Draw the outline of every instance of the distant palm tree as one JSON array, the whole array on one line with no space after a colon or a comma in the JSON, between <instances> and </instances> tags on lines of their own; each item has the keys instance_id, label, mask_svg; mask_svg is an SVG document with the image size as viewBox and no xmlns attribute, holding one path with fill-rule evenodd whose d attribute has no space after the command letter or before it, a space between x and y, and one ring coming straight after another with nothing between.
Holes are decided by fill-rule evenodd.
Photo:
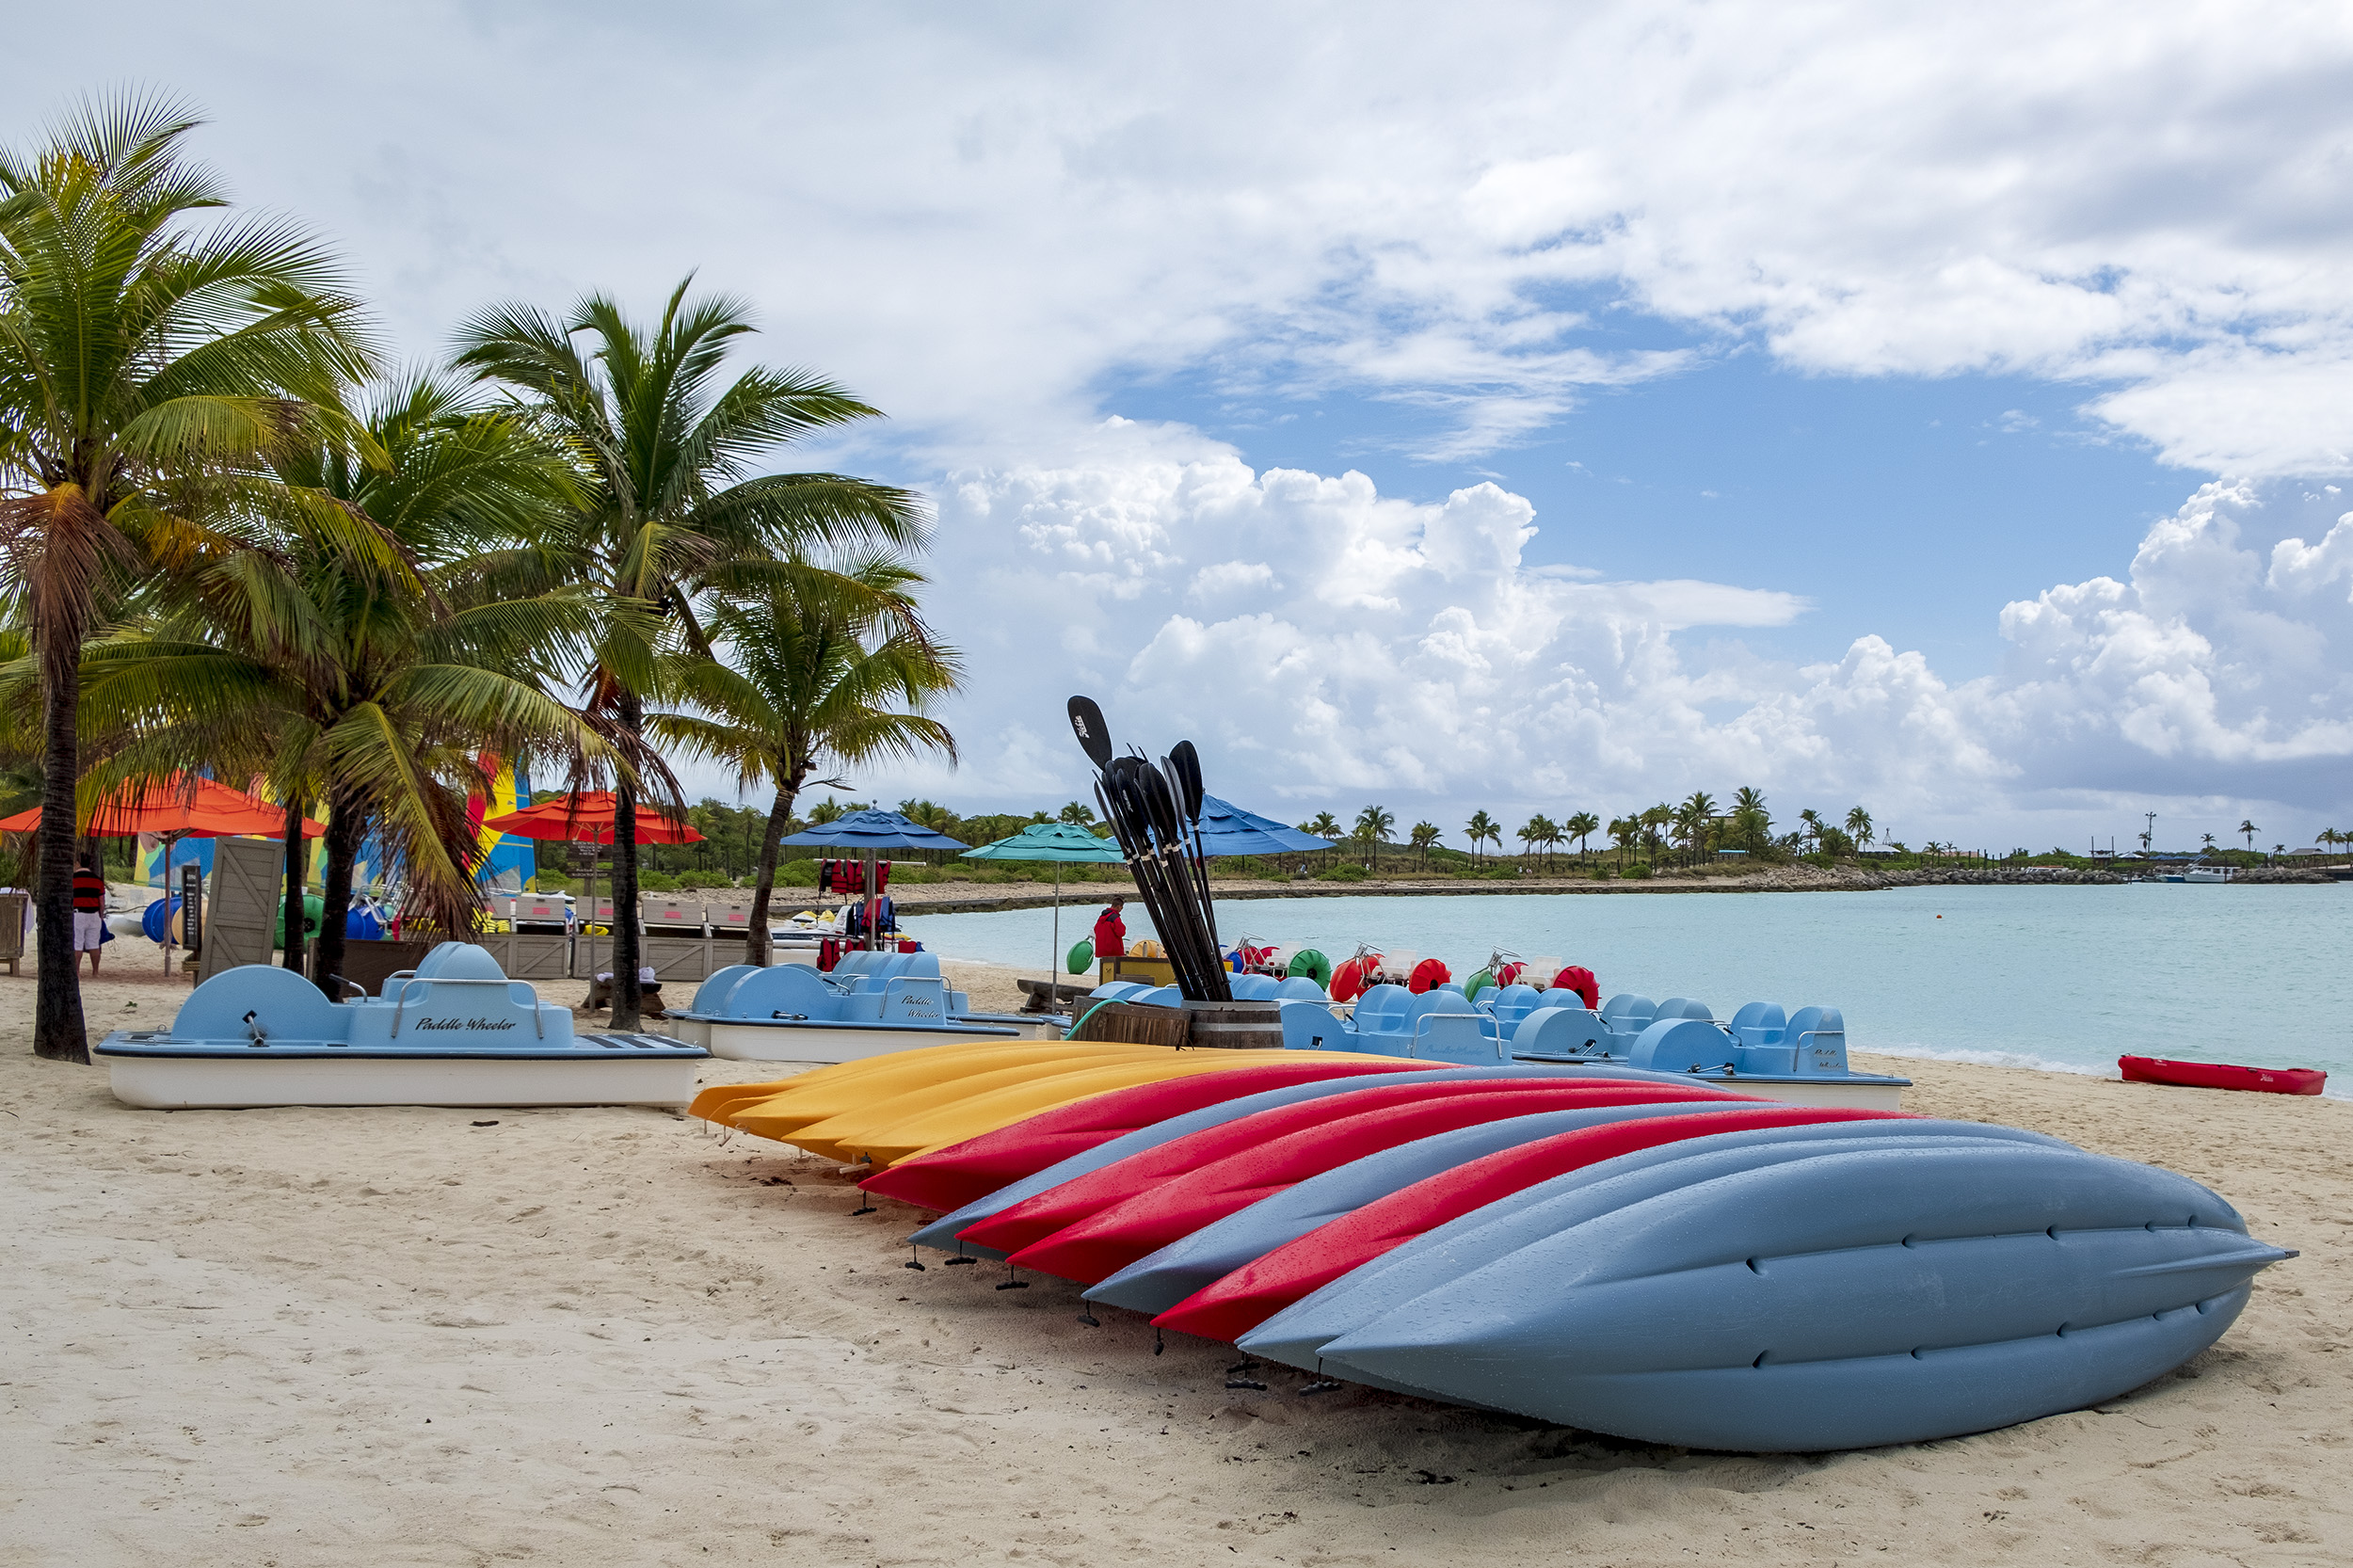
<instances>
[{"instance_id":1,"label":"distant palm tree","mask_svg":"<svg viewBox=\"0 0 2353 1568\"><path fill-rule=\"evenodd\" d=\"M1622 872L1625 869L1626 852L1637 842L1641 829L1639 816L1613 818L1607 825L1607 831L1618 852L1618 868Z\"/></svg>"},{"instance_id":2,"label":"distant palm tree","mask_svg":"<svg viewBox=\"0 0 2353 1568\"><path fill-rule=\"evenodd\" d=\"M1092 830L1096 823L1093 809L1081 802L1074 800L1064 807L1058 814L1056 820L1064 824Z\"/></svg>"},{"instance_id":3,"label":"distant palm tree","mask_svg":"<svg viewBox=\"0 0 2353 1568\"><path fill-rule=\"evenodd\" d=\"M1529 855L1531 847L1545 845L1558 831L1557 826L1544 814L1536 812L1514 835L1523 844L1523 859Z\"/></svg>"},{"instance_id":4,"label":"distant palm tree","mask_svg":"<svg viewBox=\"0 0 2353 1568\"><path fill-rule=\"evenodd\" d=\"M2252 839L2255 834L2261 830L2249 820L2243 820L2237 830L2246 836L2249 849L2251 853Z\"/></svg>"},{"instance_id":5,"label":"distant palm tree","mask_svg":"<svg viewBox=\"0 0 2353 1568\"><path fill-rule=\"evenodd\" d=\"M1824 824L1818 813L1810 808L1800 811L1800 819L1803 825L1804 836L1812 840L1818 851L1821 840L1821 832Z\"/></svg>"},{"instance_id":6,"label":"distant palm tree","mask_svg":"<svg viewBox=\"0 0 2353 1568\"><path fill-rule=\"evenodd\" d=\"M2216 837L2210 831L2201 836L2203 847L2210 852L2216 843Z\"/></svg>"},{"instance_id":7,"label":"distant palm tree","mask_svg":"<svg viewBox=\"0 0 2353 1568\"><path fill-rule=\"evenodd\" d=\"M1858 846L1868 846L1874 840L1874 824L1868 812L1858 804L1850 809L1846 818L1846 831Z\"/></svg>"},{"instance_id":8,"label":"distant palm tree","mask_svg":"<svg viewBox=\"0 0 2353 1568\"><path fill-rule=\"evenodd\" d=\"M1590 853L1589 842L1591 835L1602 829L1601 821L1593 812L1580 810L1568 818L1562 824L1565 833L1577 839L1580 845L1580 860L1588 857Z\"/></svg>"},{"instance_id":9,"label":"distant palm tree","mask_svg":"<svg viewBox=\"0 0 2353 1568\"><path fill-rule=\"evenodd\" d=\"M1312 836L1329 840L1337 840L1342 835L1340 824L1329 809L1319 813L1305 825L1304 830ZM1332 852L1327 850L1325 856L1328 861Z\"/></svg>"},{"instance_id":10,"label":"distant palm tree","mask_svg":"<svg viewBox=\"0 0 2353 1568\"><path fill-rule=\"evenodd\" d=\"M838 820L845 814L847 808L829 795L825 800L811 808L807 820L814 825L823 825Z\"/></svg>"},{"instance_id":11,"label":"distant palm tree","mask_svg":"<svg viewBox=\"0 0 2353 1568\"><path fill-rule=\"evenodd\" d=\"M1675 808L1664 802L1643 810L1640 820L1655 864L1665 830L1673 823Z\"/></svg>"},{"instance_id":12,"label":"distant palm tree","mask_svg":"<svg viewBox=\"0 0 2353 1568\"><path fill-rule=\"evenodd\" d=\"M1499 847L1501 836L1500 827L1484 808L1476 812L1466 824L1465 831L1476 851L1481 843L1492 840Z\"/></svg>"},{"instance_id":13,"label":"distant palm tree","mask_svg":"<svg viewBox=\"0 0 2353 1568\"><path fill-rule=\"evenodd\" d=\"M1378 805L1369 805L1360 811L1353 825L1353 836L1365 847L1369 870L1377 869L1377 850L1387 841L1388 835L1395 824L1395 815Z\"/></svg>"},{"instance_id":14,"label":"distant palm tree","mask_svg":"<svg viewBox=\"0 0 2353 1568\"><path fill-rule=\"evenodd\" d=\"M1421 869L1427 870L1430 850L1439 842L1442 837L1442 830L1435 824L1425 820L1417 823L1411 830L1409 841L1418 853Z\"/></svg>"},{"instance_id":15,"label":"distant palm tree","mask_svg":"<svg viewBox=\"0 0 2353 1568\"><path fill-rule=\"evenodd\" d=\"M1753 787L1743 787L1736 792L1732 816L1733 836L1746 848L1753 852L1767 846L1770 837L1771 820L1763 793Z\"/></svg>"}]
</instances>

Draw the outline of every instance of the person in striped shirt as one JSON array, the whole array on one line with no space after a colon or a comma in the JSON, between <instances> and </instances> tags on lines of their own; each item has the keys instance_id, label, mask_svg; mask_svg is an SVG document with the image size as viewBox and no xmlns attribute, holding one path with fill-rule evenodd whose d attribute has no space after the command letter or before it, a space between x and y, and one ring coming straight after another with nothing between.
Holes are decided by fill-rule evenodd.
<instances>
[{"instance_id":1,"label":"person in striped shirt","mask_svg":"<svg viewBox=\"0 0 2353 1568\"><path fill-rule=\"evenodd\" d=\"M72 878L73 941L78 974L81 953L88 954L93 979L98 975L105 935L104 926L105 881L86 852Z\"/></svg>"}]
</instances>

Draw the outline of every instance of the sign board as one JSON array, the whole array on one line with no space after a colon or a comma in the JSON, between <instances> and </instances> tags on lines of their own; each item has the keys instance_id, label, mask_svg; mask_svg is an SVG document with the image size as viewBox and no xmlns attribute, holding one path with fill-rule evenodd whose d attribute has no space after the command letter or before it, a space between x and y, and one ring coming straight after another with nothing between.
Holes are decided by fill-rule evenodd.
<instances>
[{"instance_id":1,"label":"sign board","mask_svg":"<svg viewBox=\"0 0 2353 1568\"><path fill-rule=\"evenodd\" d=\"M199 980L241 965L266 965L271 963L282 904L285 849L280 841L243 838L223 838L216 840L211 907L200 951Z\"/></svg>"}]
</instances>

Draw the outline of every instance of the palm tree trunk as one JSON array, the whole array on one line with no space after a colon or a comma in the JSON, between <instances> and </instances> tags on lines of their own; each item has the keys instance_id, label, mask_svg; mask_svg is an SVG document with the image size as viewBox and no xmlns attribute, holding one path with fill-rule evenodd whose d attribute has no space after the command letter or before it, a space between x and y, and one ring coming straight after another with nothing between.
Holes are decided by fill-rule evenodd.
<instances>
[{"instance_id":1,"label":"palm tree trunk","mask_svg":"<svg viewBox=\"0 0 2353 1568\"><path fill-rule=\"evenodd\" d=\"M38 960L34 1051L39 1057L87 1064L89 1060L72 936L72 885L78 764L78 667L81 628L78 618L72 626L45 626L40 636L44 722L43 788L36 927Z\"/></svg>"},{"instance_id":2,"label":"palm tree trunk","mask_svg":"<svg viewBox=\"0 0 2353 1568\"><path fill-rule=\"evenodd\" d=\"M779 772L779 777L789 779L779 785L762 835L750 913L744 962L765 968L772 962L771 905L784 828L790 821L802 776Z\"/></svg>"},{"instance_id":3,"label":"palm tree trunk","mask_svg":"<svg viewBox=\"0 0 2353 1568\"><path fill-rule=\"evenodd\" d=\"M305 804L298 792L290 791L286 810L284 868L286 884L283 906L283 967L302 973L304 948L302 934L304 855L305 840L302 836Z\"/></svg>"},{"instance_id":4,"label":"palm tree trunk","mask_svg":"<svg viewBox=\"0 0 2353 1568\"><path fill-rule=\"evenodd\" d=\"M639 866L636 835L637 794L633 778L624 777L616 783L613 866L614 920L612 925L614 966L612 1029L621 1032L635 1032L642 1025L641 952L637 913ZM634 746L642 742L643 706L632 694L624 693L618 701L619 717Z\"/></svg>"},{"instance_id":5,"label":"palm tree trunk","mask_svg":"<svg viewBox=\"0 0 2353 1568\"><path fill-rule=\"evenodd\" d=\"M340 1000L344 988L339 977L345 962L347 923L355 862L366 832L368 813L357 792L331 790L328 796L325 863L323 872L321 932L312 954L312 979L330 1000Z\"/></svg>"}]
</instances>

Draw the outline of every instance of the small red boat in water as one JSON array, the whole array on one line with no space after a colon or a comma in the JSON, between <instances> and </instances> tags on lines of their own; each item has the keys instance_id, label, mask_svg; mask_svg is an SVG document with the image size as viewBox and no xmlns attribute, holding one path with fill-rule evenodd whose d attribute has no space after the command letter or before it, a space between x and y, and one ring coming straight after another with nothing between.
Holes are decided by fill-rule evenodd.
<instances>
[{"instance_id":1,"label":"small red boat in water","mask_svg":"<svg viewBox=\"0 0 2353 1568\"><path fill-rule=\"evenodd\" d=\"M2118 1058L2124 1080L2172 1085L2307 1096L2321 1095L2327 1077L2325 1070L2302 1068L2263 1068L2233 1064L2184 1062L2128 1055Z\"/></svg>"}]
</instances>

